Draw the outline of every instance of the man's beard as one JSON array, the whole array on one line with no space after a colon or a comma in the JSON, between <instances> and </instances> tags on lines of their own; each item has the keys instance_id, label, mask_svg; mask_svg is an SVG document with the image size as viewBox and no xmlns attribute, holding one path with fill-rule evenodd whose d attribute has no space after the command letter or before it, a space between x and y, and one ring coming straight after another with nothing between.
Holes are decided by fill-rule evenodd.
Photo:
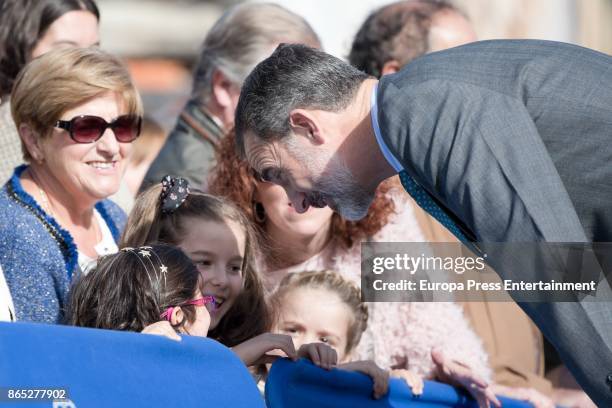
<instances>
[{"instance_id":1,"label":"man's beard","mask_svg":"<svg viewBox=\"0 0 612 408\"><path fill-rule=\"evenodd\" d=\"M319 180L315 183L315 189L321 192L328 205L345 219L355 221L362 219L366 216L370 205L374 198L374 194L368 193L356 180L346 165L334 157L329 161L326 173L329 175L322 175Z\"/></svg>"},{"instance_id":2,"label":"man's beard","mask_svg":"<svg viewBox=\"0 0 612 408\"><path fill-rule=\"evenodd\" d=\"M344 218L351 221L356 221L365 217L374 198L376 192L367 192L357 181L346 164L336 155L314 150L305 151L298 149L291 149L291 154L305 166L313 176L317 174L317 178L313 183L313 191L307 195L309 203L316 203L323 199L329 207L340 214Z\"/></svg>"}]
</instances>

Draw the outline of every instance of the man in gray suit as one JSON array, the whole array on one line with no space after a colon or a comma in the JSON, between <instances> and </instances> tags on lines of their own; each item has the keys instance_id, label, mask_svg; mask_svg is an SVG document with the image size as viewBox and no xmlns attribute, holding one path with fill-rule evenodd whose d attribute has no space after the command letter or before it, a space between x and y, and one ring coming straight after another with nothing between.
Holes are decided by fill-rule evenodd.
<instances>
[{"instance_id":1,"label":"man in gray suit","mask_svg":"<svg viewBox=\"0 0 612 408\"><path fill-rule=\"evenodd\" d=\"M297 212L328 205L353 221L365 215L380 181L399 173L408 192L466 244L473 242L569 242L612 241L612 57L587 49L562 43L523 40L479 42L418 58L398 73L375 80L332 56L303 46L280 46L270 57L257 66L244 83L235 117L237 144L253 168L264 179L284 186ZM612 306L606 302L522 303L521 305L556 348L581 385L598 405L609 406L612 402ZM494 258L487 261L503 276L521 274L510 265ZM609 294L609 286L602 282L604 296Z\"/></svg>"}]
</instances>

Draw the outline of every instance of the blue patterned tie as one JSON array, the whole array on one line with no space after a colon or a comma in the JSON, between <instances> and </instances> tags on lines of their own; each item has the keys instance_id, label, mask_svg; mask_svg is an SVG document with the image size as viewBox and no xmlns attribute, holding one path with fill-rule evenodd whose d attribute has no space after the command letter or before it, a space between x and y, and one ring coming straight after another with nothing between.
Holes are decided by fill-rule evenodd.
<instances>
[{"instance_id":1,"label":"blue patterned tie","mask_svg":"<svg viewBox=\"0 0 612 408\"><path fill-rule=\"evenodd\" d=\"M459 228L443 209L434 201L427 191L426 191L403 169L399 174L400 180L406 191L411 195L418 205L431 215L452 233L462 242L465 243L469 242Z\"/></svg>"}]
</instances>

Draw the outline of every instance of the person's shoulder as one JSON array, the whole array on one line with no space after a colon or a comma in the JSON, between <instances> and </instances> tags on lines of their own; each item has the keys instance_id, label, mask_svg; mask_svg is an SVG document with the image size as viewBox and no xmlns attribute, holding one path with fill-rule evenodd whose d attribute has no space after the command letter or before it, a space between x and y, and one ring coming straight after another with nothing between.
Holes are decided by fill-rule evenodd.
<instances>
[{"instance_id":1,"label":"person's shoulder","mask_svg":"<svg viewBox=\"0 0 612 408\"><path fill-rule=\"evenodd\" d=\"M392 202L394 206L394 211L390 214L386 224L374 235L373 239L378 242L423 242L425 239L422 231L415 216L412 202L408 198L407 194L398 183L394 180L394 184L386 194L386 198Z\"/></svg>"},{"instance_id":2,"label":"person's shoulder","mask_svg":"<svg viewBox=\"0 0 612 408\"><path fill-rule=\"evenodd\" d=\"M145 179L145 184L150 185L159 182L163 176L168 174L176 176L187 177L195 180L195 185L199 185L203 183L203 177L196 177L195 175L203 174L207 171L209 162L213 160L214 156L214 147L208 142L201 137L178 126L171 133L160 151L148 170Z\"/></svg>"},{"instance_id":3,"label":"person's shoulder","mask_svg":"<svg viewBox=\"0 0 612 408\"><path fill-rule=\"evenodd\" d=\"M438 84L445 83L472 85L482 88L503 89L505 84L526 77L526 73L563 69L567 62L575 62L583 58L599 58L603 56L608 60L612 60L610 57L593 50L567 43L543 40L488 40L475 42L444 50L426 54L408 63L397 73L383 77L380 82L380 89L383 94L387 88L400 88L409 86L414 93L417 86L430 87L432 82Z\"/></svg>"},{"instance_id":4,"label":"person's shoulder","mask_svg":"<svg viewBox=\"0 0 612 408\"><path fill-rule=\"evenodd\" d=\"M22 188L18 180L24 166L19 166L14 172L10 179L4 184L0 190L0 221L0 227L15 225L15 220L19 220L21 223L29 221L27 215L32 213L29 212L25 206L34 204L30 202L32 198L28 196Z\"/></svg>"},{"instance_id":5,"label":"person's shoulder","mask_svg":"<svg viewBox=\"0 0 612 408\"><path fill-rule=\"evenodd\" d=\"M126 225L127 217L126 213L121 208L118 204L109 199L106 199L99 202L96 206L96 208L106 223L116 241L118 241L121 233Z\"/></svg>"},{"instance_id":6,"label":"person's shoulder","mask_svg":"<svg viewBox=\"0 0 612 408\"><path fill-rule=\"evenodd\" d=\"M200 153L205 151L214 150L214 146L193 127L179 118L173 129L170 132L163 148L159 155L167 155L181 156L186 153L190 153L194 149ZM192 125L201 125L196 119L192 119L193 121Z\"/></svg>"},{"instance_id":7,"label":"person's shoulder","mask_svg":"<svg viewBox=\"0 0 612 408\"><path fill-rule=\"evenodd\" d=\"M14 229L10 226L15 219L20 219L21 213L23 213L25 209L17 204L10 196L7 190L7 182L0 190L0 230L5 231L10 231Z\"/></svg>"},{"instance_id":8,"label":"person's shoulder","mask_svg":"<svg viewBox=\"0 0 612 408\"><path fill-rule=\"evenodd\" d=\"M23 203L15 199L12 193L8 192L8 182L0 190L0 246L25 245L24 241L21 239L24 235L37 236L43 237L44 236L40 221L34 214L34 213L26 208Z\"/></svg>"},{"instance_id":9,"label":"person's shoulder","mask_svg":"<svg viewBox=\"0 0 612 408\"><path fill-rule=\"evenodd\" d=\"M114 218L119 218L126 217L126 214L124 210L116 203L110 199L105 199L101 201L99 205L105 209L108 213L108 215Z\"/></svg>"}]
</instances>

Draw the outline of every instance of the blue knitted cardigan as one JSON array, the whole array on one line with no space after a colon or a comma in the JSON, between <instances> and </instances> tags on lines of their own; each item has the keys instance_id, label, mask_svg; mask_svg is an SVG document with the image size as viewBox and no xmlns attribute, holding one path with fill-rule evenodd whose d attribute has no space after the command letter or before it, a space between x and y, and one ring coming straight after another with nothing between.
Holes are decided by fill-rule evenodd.
<instances>
[{"instance_id":1,"label":"blue knitted cardigan","mask_svg":"<svg viewBox=\"0 0 612 408\"><path fill-rule=\"evenodd\" d=\"M76 245L70 233L59 225L54 218L50 217L22 187L20 177L27 166L23 165L15 169L12 178L0 189L0 260L13 301L18 320L52 323L62 322L72 280L81 272L78 266L78 253ZM126 215L118 206L109 200L103 200L94 206L106 223L117 242L126 223Z\"/></svg>"}]
</instances>

